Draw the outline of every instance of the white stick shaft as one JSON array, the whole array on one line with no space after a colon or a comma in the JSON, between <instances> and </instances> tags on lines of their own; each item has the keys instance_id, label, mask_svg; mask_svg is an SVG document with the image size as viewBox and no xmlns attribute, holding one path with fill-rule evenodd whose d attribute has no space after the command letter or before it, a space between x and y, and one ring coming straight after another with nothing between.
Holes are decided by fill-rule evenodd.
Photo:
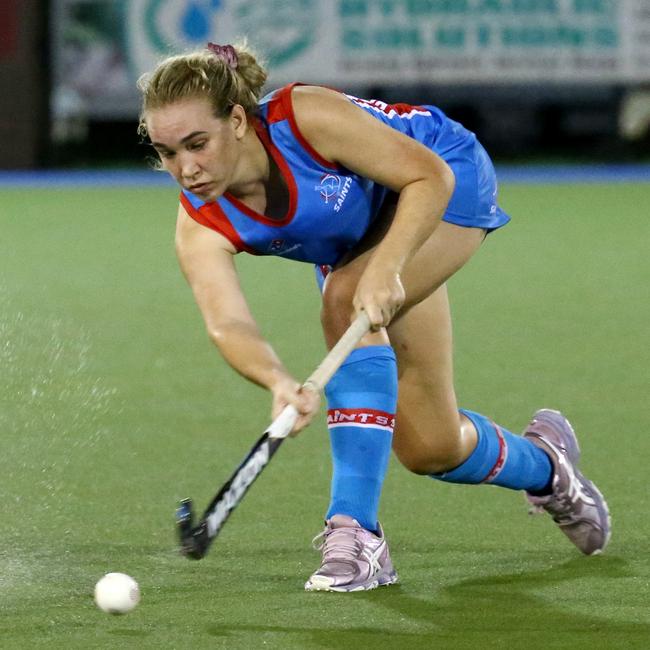
<instances>
[{"instance_id":1,"label":"white stick shaft","mask_svg":"<svg viewBox=\"0 0 650 650\"><path fill-rule=\"evenodd\" d=\"M322 390L337 370L368 331L370 326L368 318L365 312L361 312L316 369L303 384L303 388L307 388L318 392ZM288 404L266 430L270 438L284 438L290 433L298 417L295 407Z\"/></svg>"},{"instance_id":2,"label":"white stick shaft","mask_svg":"<svg viewBox=\"0 0 650 650\"><path fill-rule=\"evenodd\" d=\"M368 331L370 326L368 318L365 312L361 312L312 374L308 378L304 383L302 387L308 387L319 392L323 389L337 370Z\"/></svg>"}]
</instances>

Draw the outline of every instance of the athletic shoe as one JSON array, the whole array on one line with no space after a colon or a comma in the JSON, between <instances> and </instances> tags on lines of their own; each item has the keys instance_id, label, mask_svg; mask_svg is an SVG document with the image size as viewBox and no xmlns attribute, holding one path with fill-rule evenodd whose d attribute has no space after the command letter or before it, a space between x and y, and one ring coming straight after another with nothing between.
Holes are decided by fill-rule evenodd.
<instances>
[{"instance_id":1,"label":"athletic shoe","mask_svg":"<svg viewBox=\"0 0 650 650\"><path fill-rule=\"evenodd\" d=\"M543 409L536 412L523 435L550 457L553 467L552 491L550 495L541 496L526 493L527 499L532 505L531 514L544 511L549 513L565 535L586 555L600 554L605 549L610 537L610 517L607 504L601 493L593 483L584 477L577 467L580 456L580 450L574 430L566 418L559 412L547 409Z\"/></svg>"},{"instance_id":2,"label":"athletic shoe","mask_svg":"<svg viewBox=\"0 0 650 650\"><path fill-rule=\"evenodd\" d=\"M346 592L368 590L398 582L398 577L391 561L387 544L381 526L376 534L360 526L357 520L345 515L334 515L326 524L325 529L313 539L314 549L322 551L323 559L320 567L309 579L304 586L307 591L327 591Z\"/></svg>"}]
</instances>

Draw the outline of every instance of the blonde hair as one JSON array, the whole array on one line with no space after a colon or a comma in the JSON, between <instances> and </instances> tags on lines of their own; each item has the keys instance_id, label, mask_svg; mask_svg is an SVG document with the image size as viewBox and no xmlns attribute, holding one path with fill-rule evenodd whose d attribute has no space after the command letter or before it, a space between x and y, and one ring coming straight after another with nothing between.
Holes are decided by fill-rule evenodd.
<instances>
[{"instance_id":1,"label":"blonde hair","mask_svg":"<svg viewBox=\"0 0 650 650\"><path fill-rule=\"evenodd\" d=\"M171 56L160 62L153 72L142 75L138 80L137 85L142 94L142 104L138 132L143 138L147 136L146 115L147 111L160 108L184 99L199 98L207 98L211 103L216 117L227 116L234 105L240 104L249 115L256 109L262 88L267 78L267 72L244 41L232 47L236 55L236 67L231 66L224 57L216 55L213 50L207 48L181 55Z\"/></svg>"}]
</instances>

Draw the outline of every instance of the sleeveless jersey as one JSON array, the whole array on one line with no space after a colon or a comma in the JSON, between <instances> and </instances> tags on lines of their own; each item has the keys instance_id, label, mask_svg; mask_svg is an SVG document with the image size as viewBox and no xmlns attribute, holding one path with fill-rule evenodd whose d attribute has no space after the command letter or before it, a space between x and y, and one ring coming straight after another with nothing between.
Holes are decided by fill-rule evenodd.
<instances>
[{"instance_id":1,"label":"sleeveless jersey","mask_svg":"<svg viewBox=\"0 0 650 650\"><path fill-rule=\"evenodd\" d=\"M179 199L191 218L225 236L238 250L261 255L273 255L320 265L333 265L359 241L377 216L388 192L387 188L321 157L301 135L293 114L291 91L296 84L290 84L271 93L261 100L254 126L263 145L282 175L289 193L289 205L283 219L271 219L253 210L227 192L215 201L206 203L185 189ZM384 123L429 147L449 163L456 176L456 187L444 219L460 225L483 227L490 230L505 224L510 219L496 206L496 184L491 162L474 135L434 106L389 105L377 100L366 100L348 96L350 100Z\"/></svg>"}]
</instances>

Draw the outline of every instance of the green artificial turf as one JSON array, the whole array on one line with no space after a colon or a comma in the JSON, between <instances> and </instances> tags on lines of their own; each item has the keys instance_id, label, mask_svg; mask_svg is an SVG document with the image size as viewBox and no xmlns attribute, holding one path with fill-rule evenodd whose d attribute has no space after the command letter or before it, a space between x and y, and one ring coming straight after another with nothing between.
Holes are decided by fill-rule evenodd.
<instances>
[{"instance_id":1,"label":"green artificial turf","mask_svg":"<svg viewBox=\"0 0 650 650\"><path fill-rule=\"evenodd\" d=\"M238 378L212 350L173 253L176 190L168 189L0 190L0 620L0 648L8 648L452 648L649 648L650 638L647 493L648 431L648 263L650 184L511 186L502 188L502 206L513 215L513 223L489 237L478 255L449 283L455 324L456 381L460 404L483 412L519 432L537 407L560 408L570 416L581 439L584 471L598 483L612 507L613 537L606 555L584 559L547 517L528 517L522 495L493 487L454 486L411 475L392 461L380 512L402 585L361 594L304 593L303 582L319 561L309 542L320 529L328 495L329 455L324 418L283 447L236 512L204 561L192 563L177 554L173 515L177 500L190 494L201 510L269 421L269 395ZM318 323L318 296L310 267L279 260L241 257L239 267L253 310L266 334L297 378L305 378L324 354ZM93 583L107 571L124 571L139 580L143 601L133 613L119 618L101 613L92 602Z\"/></svg>"}]
</instances>

